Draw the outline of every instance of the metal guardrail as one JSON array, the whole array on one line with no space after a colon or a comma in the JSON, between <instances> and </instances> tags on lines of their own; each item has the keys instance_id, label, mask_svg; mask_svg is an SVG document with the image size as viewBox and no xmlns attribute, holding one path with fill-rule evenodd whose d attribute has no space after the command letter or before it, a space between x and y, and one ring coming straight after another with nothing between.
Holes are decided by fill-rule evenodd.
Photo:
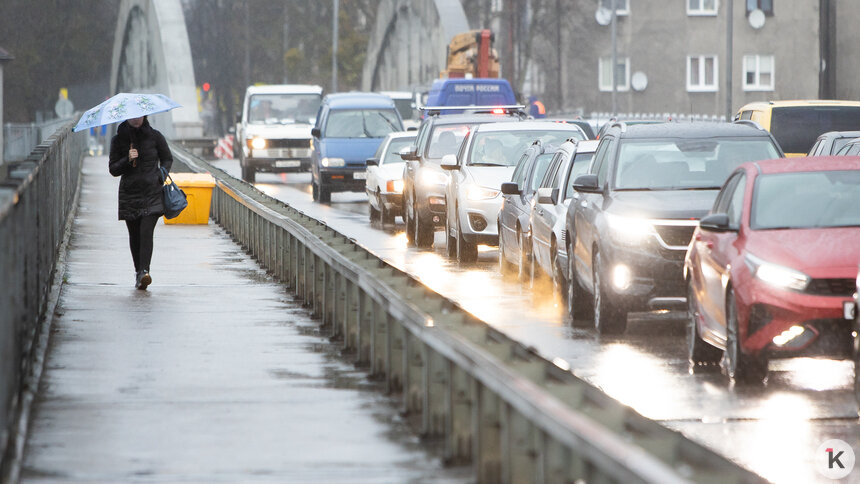
<instances>
[{"instance_id":1,"label":"metal guardrail","mask_svg":"<svg viewBox=\"0 0 860 484\"><path fill-rule=\"evenodd\" d=\"M66 126L56 131L46 140L37 146L24 161L4 163L0 169L6 171L6 177L0 176L0 463L10 449L21 405L20 396L27 377L30 373L36 339L40 337L40 322L46 306L58 253L78 190L85 143L85 136L71 134L72 123L68 121Z\"/></svg>"},{"instance_id":2,"label":"metal guardrail","mask_svg":"<svg viewBox=\"0 0 860 484\"><path fill-rule=\"evenodd\" d=\"M186 152L173 143L174 157L194 171L209 171L216 179L210 215L268 270L297 294L321 321L332 337L342 341L343 350L369 371L371 377L382 379L388 392L399 397L405 413L416 418L422 436L442 439L447 463L472 463L478 482L570 482L669 483L692 482L751 483L765 480L678 433L647 419L578 378L562 363L553 363L466 312L459 305L431 291L409 275L385 263L343 235Z\"/></svg>"},{"instance_id":3,"label":"metal guardrail","mask_svg":"<svg viewBox=\"0 0 860 484\"><path fill-rule=\"evenodd\" d=\"M14 123L7 123L2 127L4 130L3 142L4 146L0 147L3 151L3 155L0 160L6 162L15 161L19 161L27 158L33 149L39 144L45 141L58 130L67 125L74 118L59 118L39 123L30 123L26 124Z\"/></svg>"}]
</instances>

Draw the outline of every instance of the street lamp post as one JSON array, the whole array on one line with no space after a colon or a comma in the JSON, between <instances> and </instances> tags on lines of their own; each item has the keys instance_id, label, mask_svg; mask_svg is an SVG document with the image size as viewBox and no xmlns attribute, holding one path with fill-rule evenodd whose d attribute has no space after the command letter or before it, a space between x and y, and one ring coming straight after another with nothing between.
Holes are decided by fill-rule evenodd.
<instances>
[{"instance_id":1,"label":"street lamp post","mask_svg":"<svg viewBox=\"0 0 860 484\"><path fill-rule=\"evenodd\" d=\"M4 139L3 116L4 107L3 96L3 65L7 62L15 58L7 52L0 46L0 165L2 165L4 161Z\"/></svg>"},{"instance_id":2,"label":"street lamp post","mask_svg":"<svg viewBox=\"0 0 860 484\"><path fill-rule=\"evenodd\" d=\"M616 0L610 0L611 10L611 47L612 51L611 56L612 67L611 68L612 90L611 102L612 106L612 115L613 117L617 116L617 15Z\"/></svg>"},{"instance_id":3,"label":"street lamp post","mask_svg":"<svg viewBox=\"0 0 860 484\"><path fill-rule=\"evenodd\" d=\"M727 3L726 54L726 120L730 121L733 115L732 104L732 95L733 85L732 86L733 68L733 0L728 0Z\"/></svg>"},{"instance_id":4,"label":"street lamp post","mask_svg":"<svg viewBox=\"0 0 860 484\"><path fill-rule=\"evenodd\" d=\"M338 41L338 31L339 27L338 22L339 0L333 0L333 23L332 46L332 78L331 82L332 86L332 92L338 92L338 70L337 63Z\"/></svg>"}]
</instances>

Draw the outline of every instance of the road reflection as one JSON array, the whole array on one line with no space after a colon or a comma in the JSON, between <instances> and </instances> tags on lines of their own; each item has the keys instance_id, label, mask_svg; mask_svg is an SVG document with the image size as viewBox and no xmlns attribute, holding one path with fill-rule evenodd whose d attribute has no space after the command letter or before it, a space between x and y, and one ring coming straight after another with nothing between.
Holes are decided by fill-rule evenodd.
<instances>
[{"instance_id":1,"label":"road reflection","mask_svg":"<svg viewBox=\"0 0 860 484\"><path fill-rule=\"evenodd\" d=\"M312 203L308 173L280 177L258 174L258 189L325 222L355 240L393 265L419 278L426 286L457 301L463 308L519 341L536 349L542 355L569 367L576 374L647 417L655 419L716 450L774 482L819 482L813 463L813 453L823 441L836 437L850 443L860 455L860 430L853 395L853 366L852 362L806 359L774 361L766 386L750 387L732 385L716 366L690 375L687 361L684 324L677 314L631 314L626 334L616 337L598 337L592 328L570 325L560 298L553 295L550 280L541 277L533 289L499 273L496 248L481 247L477 264L460 265L446 256L444 236L437 232L433 249L422 250L408 247L403 224L398 217L396 224L369 223L365 194L334 193L331 204ZM239 170L232 161L217 164L236 176ZM860 469L856 471L843 482L860 482Z\"/></svg>"}]
</instances>

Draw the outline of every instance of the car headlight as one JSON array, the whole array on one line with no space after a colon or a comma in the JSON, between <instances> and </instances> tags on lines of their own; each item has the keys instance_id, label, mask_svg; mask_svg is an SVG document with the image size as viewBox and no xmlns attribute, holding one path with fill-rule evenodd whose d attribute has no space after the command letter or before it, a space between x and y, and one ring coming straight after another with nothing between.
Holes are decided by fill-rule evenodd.
<instances>
[{"instance_id":1,"label":"car headlight","mask_svg":"<svg viewBox=\"0 0 860 484\"><path fill-rule=\"evenodd\" d=\"M772 286L780 288L801 291L805 290L811 280L809 276L799 271L783 266L767 262L751 254L746 254L745 261L754 277Z\"/></svg>"},{"instance_id":2,"label":"car headlight","mask_svg":"<svg viewBox=\"0 0 860 484\"><path fill-rule=\"evenodd\" d=\"M342 158L328 157L324 157L321 161L322 167L341 167L345 166L345 160Z\"/></svg>"},{"instance_id":3,"label":"car headlight","mask_svg":"<svg viewBox=\"0 0 860 484\"><path fill-rule=\"evenodd\" d=\"M398 179L396 180L388 180L386 183L386 191L390 193L403 193L404 183L402 179Z\"/></svg>"},{"instance_id":4,"label":"car headlight","mask_svg":"<svg viewBox=\"0 0 860 484\"><path fill-rule=\"evenodd\" d=\"M261 137L254 137L251 141L251 147L254 149L259 149L257 150L265 149L267 144L265 139Z\"/></svg>"},{"instance_id":5,"label":"car headlight","mask_svg":"<svg viewBox=\"0 0 860 484\"><path fill-rule=\"evenodd\" d=\"M500 191L487 188L475 185L472 185L467 188L466 194L468 199L474 201L491 199L497 197L500 193Z\"/></svg>"},{"instance_id":6,"label":"car headlight","mask_svg":"<svg viewBox=\"0 0 860 484\"><path fill-rule=\"evenodd\" d=\"M437 185L447 185L447 174L438 172L426 169L419 170L419 181L422 185L426 186Z\"/></svg>"},{"instance_id":7,"label":"car headlight","mask_svg":"<svg viewBox=\"0 0 860 484\"><path fill-rule=\"evenodd\" d=\"M612 238L618 242L630 245L636 245L644 243L650 237L657 234L650 220L645 218L625 217L607 213L606 218Z\"/></svg>"}]
</instances>

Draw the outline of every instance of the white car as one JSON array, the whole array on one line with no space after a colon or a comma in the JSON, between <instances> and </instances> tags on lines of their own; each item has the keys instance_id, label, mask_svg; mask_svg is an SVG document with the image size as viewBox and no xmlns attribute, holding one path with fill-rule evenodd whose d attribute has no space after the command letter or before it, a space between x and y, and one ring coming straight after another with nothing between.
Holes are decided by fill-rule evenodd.
<instances>
[{"instance_id":1,"label":"white car","mask_svg":"<svg viewBox=\"0 0 860 484\"><path fill-rule=\"evenodd\" d=\"M552 278L554 288L563 296L566 285L567 259L565 236L567 211L570 204L579 198L579 193L573 189L573 181L580 175L587 174L598 143L595 139L575 142L565 142L559 148L538 189L535 196L532 200L530 218L530 233L531 248L527 253L533 259L529 262L532 282L543 273Z\"/></svg>"},{"instance_id":2,"label":"white car","mask_svg":"<svg viewBox=\"0 0 860 484\"><path fill-rule=\"evenodd\" d=\"M392 132L382 142L373 157L367 160L366 179L366 189L370 211L370 217L371 221L381 218L383 223L393 223L396 216L402 216L403 199L403 181L402 177L405 163L399 155L400 151L411 146L415 139L415 132Z\"/></svg>"},{"instance_id":3,"label":"white car","mask_svg":"<svg viewBox=\"0 0 860 484\"><path fill-rule=\"evenodd\" d=\"M441 167L450 171L451 175L446 191L446 232L449 257L456 257L461 262L472 262L477 260L477 248L479 244L498 246L497 218L503 201L500 190L501 184L510 180L513 172L522 154L535 140L540 139L542 143L559 145L568 139L582 140L587 137L577 125L537 121L479 124L467 136L462 145L458 156L450 155L443 157Z\"/></svg>"}]
</instances>

